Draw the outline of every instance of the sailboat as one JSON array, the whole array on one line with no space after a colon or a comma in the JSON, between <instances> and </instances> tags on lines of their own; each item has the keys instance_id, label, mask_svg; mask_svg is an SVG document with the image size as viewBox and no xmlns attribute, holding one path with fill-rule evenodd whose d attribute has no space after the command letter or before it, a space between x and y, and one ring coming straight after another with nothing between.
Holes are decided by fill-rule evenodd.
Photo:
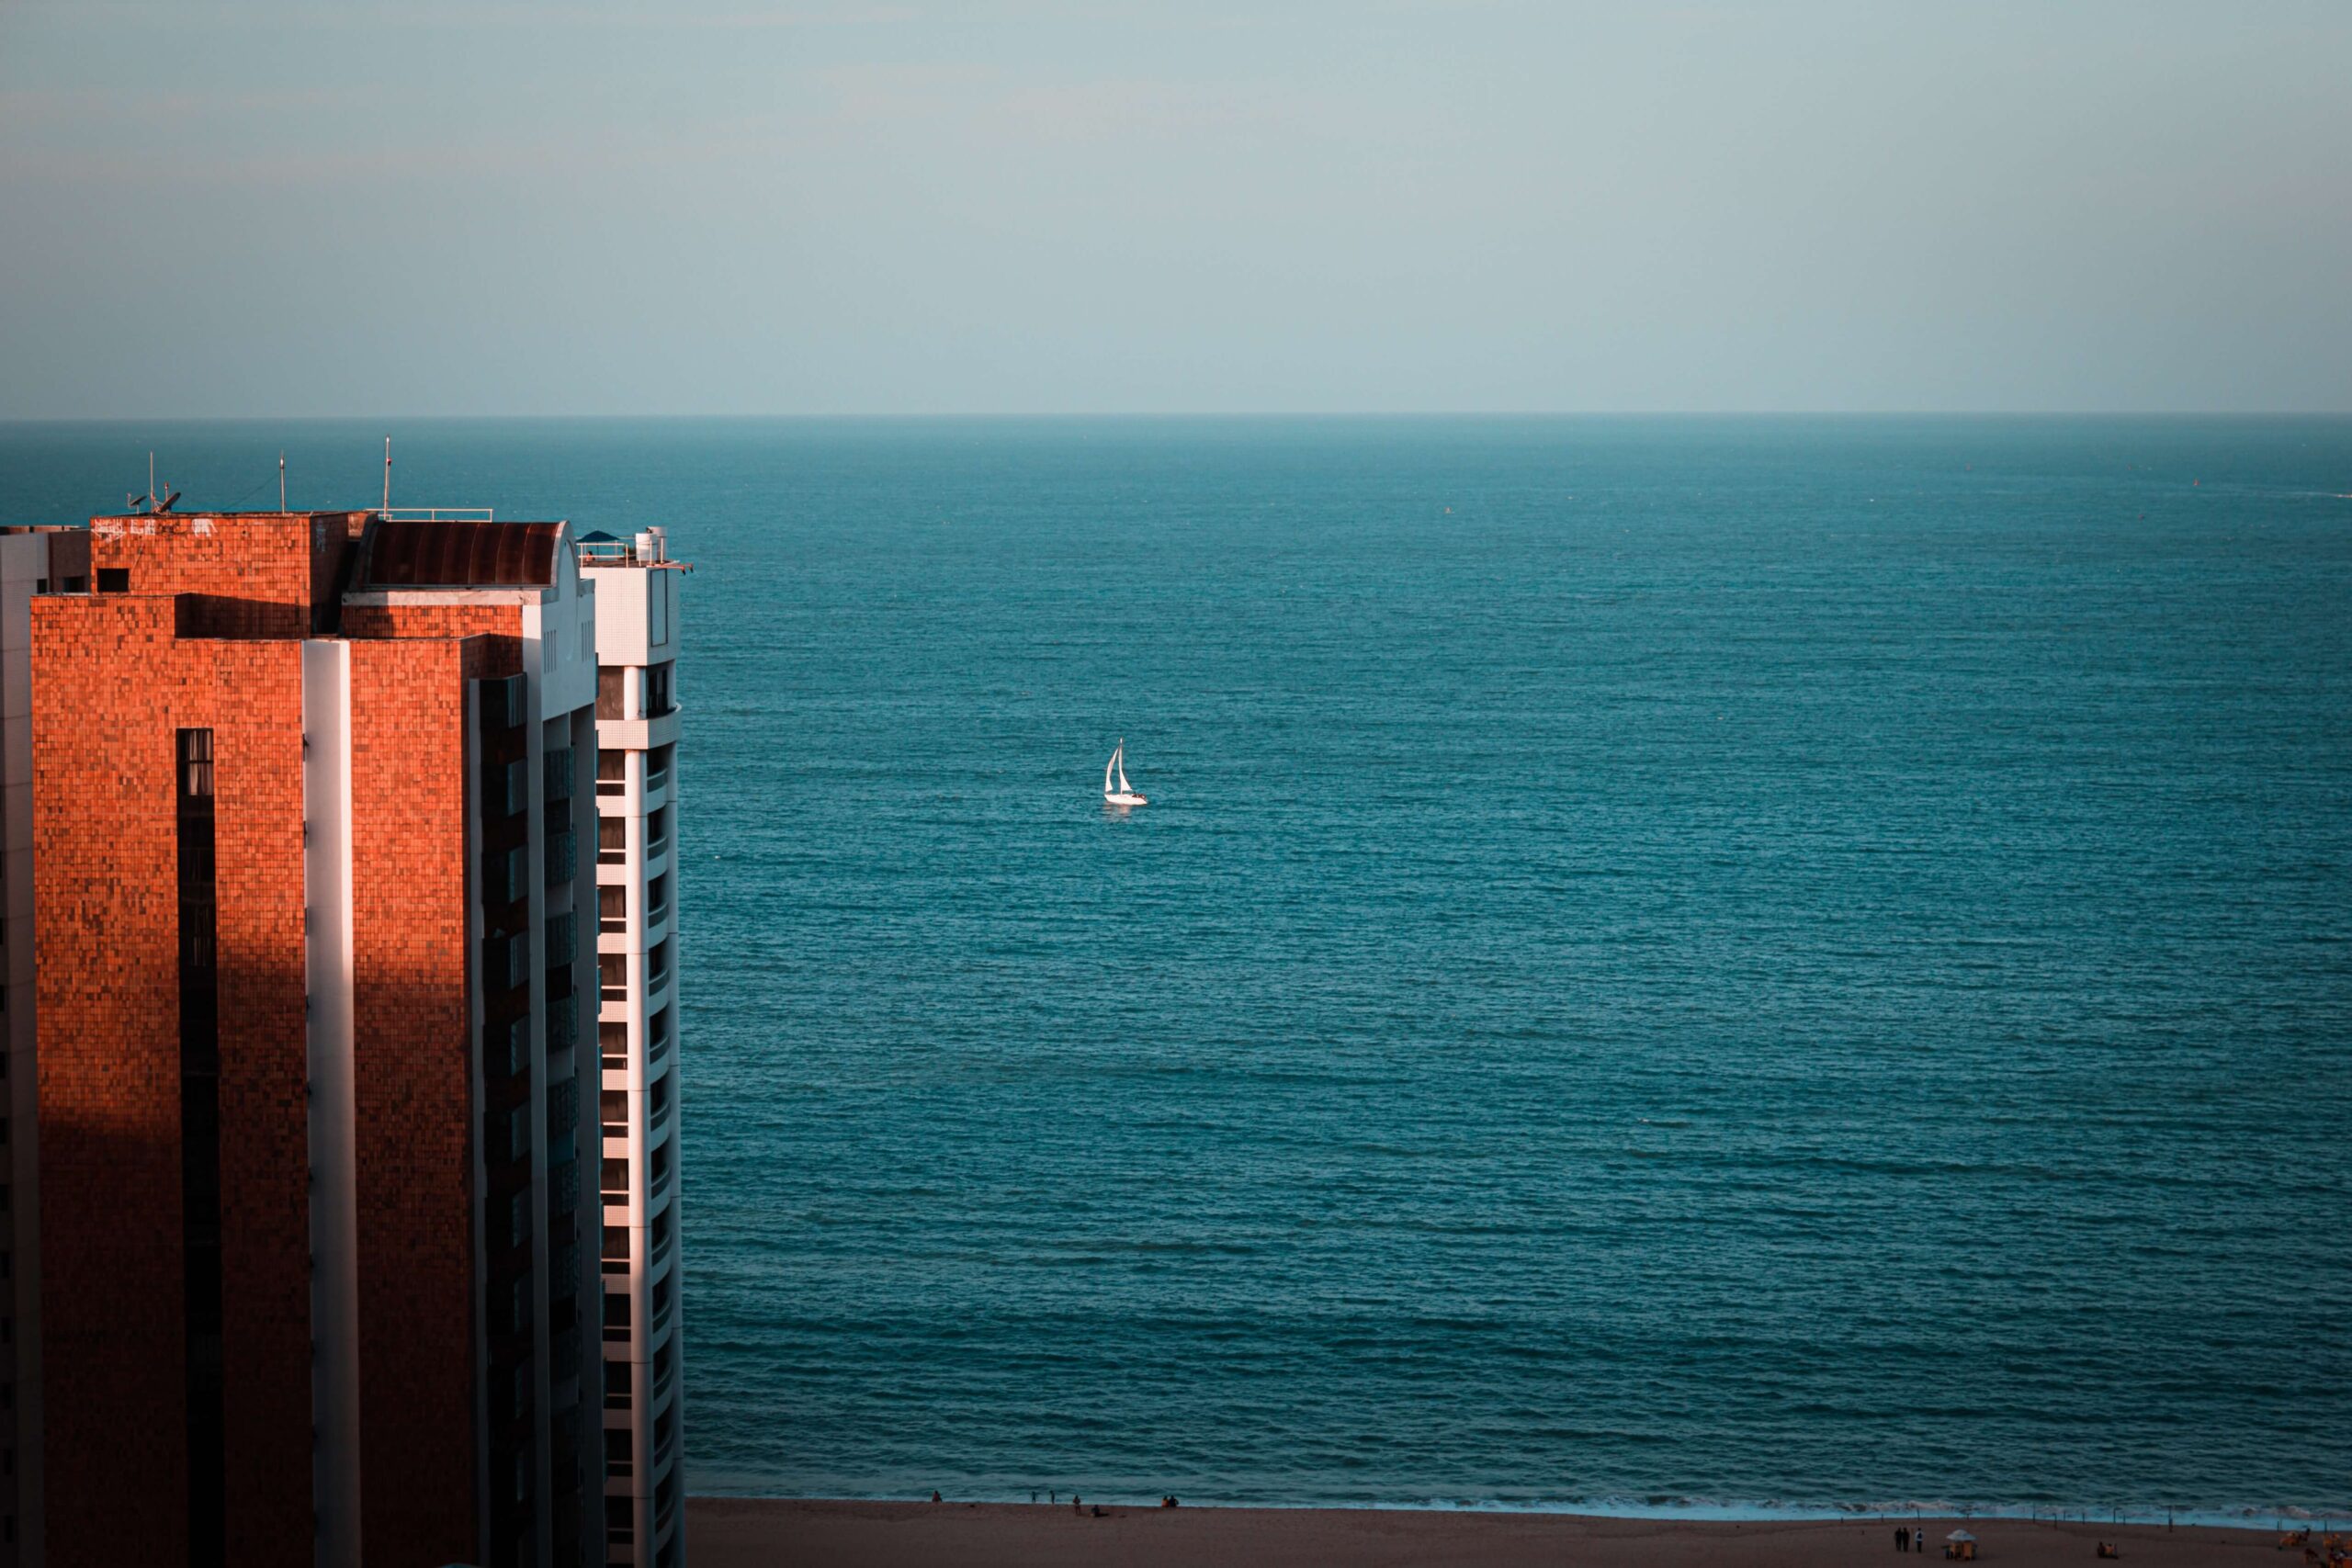
<instances>
[{"instance_id":1,"label":"sailboat","mask_svg":"<svg viewBox=\"0 0 2352 1568\"><path fill-rule=\"evenodd\" d=\"M1103 794L1106 805L1125 807L1140 807L1148 804L1146 796L1132 790L1123 769L1124 742L1123 737L1106 765ZM1117 783L1114 791L1112 780L1115 770Z\"/></svg>"}]
</instances>

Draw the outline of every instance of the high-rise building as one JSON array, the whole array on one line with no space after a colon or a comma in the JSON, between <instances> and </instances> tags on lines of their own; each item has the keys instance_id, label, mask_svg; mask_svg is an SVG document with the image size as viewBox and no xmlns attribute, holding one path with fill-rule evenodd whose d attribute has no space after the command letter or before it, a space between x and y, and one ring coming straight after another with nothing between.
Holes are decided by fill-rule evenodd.
<instances>
[{"instance_id":1,"label":"high-rise building","mask_svg":"<svg viewBox=\"0 0 2352 1568\"><path fill-rule=\"evenodd\" d=\"M581 563L596 600L596 859L602 1137L605 1529L609 1562L672 1567L683 1561L678 1235L676 751L679 721L675 678L681 567L667 559L663 530L650 528L630 544L594 533L580 541Z\"/></svg>"},{"instance_id":2,"label":"high-rise building","mask_svg":"<svg viewBox=\"0 0 2352 1568\"><path fill-rule=\"evenodd\" d=\"M28 607L31 915L38 954L38 1285L40 1379L40 1518L50 1564L507 1564L571 1568L603 1561L599 1239L584 1216L582 991L594 980L597 801L583 761L597 748L597 615L565 525L387 513L147 514L93 519L82 573L51 570ZM14 847L18 771L3 771Z\"/></svg>"}]
</instances>

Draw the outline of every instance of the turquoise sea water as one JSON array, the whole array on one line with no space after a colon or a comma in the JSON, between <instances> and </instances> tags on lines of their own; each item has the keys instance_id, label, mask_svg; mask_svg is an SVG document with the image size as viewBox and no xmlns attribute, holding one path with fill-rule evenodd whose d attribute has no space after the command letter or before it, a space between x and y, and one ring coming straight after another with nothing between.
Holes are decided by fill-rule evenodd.
<instances>
[{"instance_id":1,"label":"turquoise sea water","mask_svg":"<svg viewBox=\"0 0 2352 1568\"><path fill-rule=\"evenodd\" d=\"M1195 1501L1835 1507L1923 1498L1996 1506L2352 1507L2352 421L1462 420L397 425L395 498L623 528L662 520L687 559L684 1160L688 1483L695 1491L1026 1496L1031 1488ZM282 445L297 504L366 504L379 493L379 427L222 425L0 428L0 522L74 518L142 488L150 446L193 507L273 502ZM1099 775L1121 736L1147 809L1106 813Z\"/></svg>"}]
</instances>

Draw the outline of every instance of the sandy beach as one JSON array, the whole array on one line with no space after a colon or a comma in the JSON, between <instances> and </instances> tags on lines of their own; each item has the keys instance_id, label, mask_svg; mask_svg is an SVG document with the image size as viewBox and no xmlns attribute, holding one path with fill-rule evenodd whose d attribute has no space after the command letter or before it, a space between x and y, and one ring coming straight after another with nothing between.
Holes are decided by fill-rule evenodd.
<instances>
[{"instance_id":1,"label":"sandy beach","mask_svg":"<svg viewBox=\"0 0 2352 1568\"><path fill-rule=\"evenodd\" d=\"M688 1553L699 1568L757 1568L804 1564L837 1568L963 1565L983 1568L1246 1564L1264 1568L1329 1564L1385 1568L1429 1565L1574 1565L1577 1568L1822 1568L1888 1562L1894 1553L1894 1520L1729 1522L1632 1519L1561 1515L1329 1509L1106 1507L1102 1518L1049 1506L892 1503L693 1497L687 1503ZM2096 1563L2098 1540L2118 1541L2124 1562L2158 1565L2295 1562L2266 1530L1951 1519L1928 1521L1928 1549L1907 1561L1940 1563L1946 1532L1964 1527L1978 1537L1978 1562L2031 1567Z\"/></svg>"}]
</instances>

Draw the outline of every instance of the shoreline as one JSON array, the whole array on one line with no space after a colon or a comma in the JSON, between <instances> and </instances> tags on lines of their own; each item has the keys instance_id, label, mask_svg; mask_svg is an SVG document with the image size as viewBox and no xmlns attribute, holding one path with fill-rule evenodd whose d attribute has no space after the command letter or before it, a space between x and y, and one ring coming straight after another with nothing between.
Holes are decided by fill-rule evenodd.
<instances>
[{"instance_id":1,"label":"shoreline","mask_svg":"<svg viewBox=\"0 0 2352 1568\"><path fill-rule=\"evenodd\" d=\"M2218 1562L2279 1562L2276 1531L2265 1525L2120 1524L1973 1515L1746 1519L1666 1518L1498 1508L1156 1506L1048 1504L722 1497L695 1495L685 1500L689 1556L703 1568L807 1563L891 1568L899 1564L1071 1565L1114 1562L1135 1568L1204 1562L1295 1565L1556 1564L1566 1559L1589 1568L1681 1568L1701 1563L1748 1568L1826 1568L1885 1561L1898 1525L1927 1533L1927 1551L1905 1553L1913 1562L1941 1562L1946 1535L1962 1529L1977 1537L1977 1561L2036 1567L2096 1562L2098 1542L2119 1543L2125 1560L2166 1568Z\"/></svg>"},{"instance_id":2,"label":"shoreline","mask_svg":"<svg viewBox=\"0 0 2352 1568\"><path fill-rule=\"evenodd\" d=\"M1183 1507L1230 1512L1301 1513L1426 1514L1453 1517L1527 1517L1691 1524L1884 1523L1891 1529L1908 1520L1994 1521L2120 1529L2143 1527L2278 1532L2311 1528L2317 1535L2334 1531L2352 1536L2352 1503L2324 1513L2304 1508L2261 1512L2208 1509L2058 1508L2031 1506L1973 1506L1945 1499L1917 1499L1854 1506L1760 1504L1646 1504L1606 1498L1574 1502L1449 1501L1435 1498L1409 1501L1195 1502L1184 1497ZM931 1505L905 1494L848 1494L820 1496L712 1491L689 1494L689 1503L853 1506ZM986 1495L948 1497L947 1506L1021 1508L1069 1506L1066 1487L1057 1501ZM1107 1508L1152 1510L1157 1498L1105 1494L1095 1499Z\"/></svg>"}]
</instances>

